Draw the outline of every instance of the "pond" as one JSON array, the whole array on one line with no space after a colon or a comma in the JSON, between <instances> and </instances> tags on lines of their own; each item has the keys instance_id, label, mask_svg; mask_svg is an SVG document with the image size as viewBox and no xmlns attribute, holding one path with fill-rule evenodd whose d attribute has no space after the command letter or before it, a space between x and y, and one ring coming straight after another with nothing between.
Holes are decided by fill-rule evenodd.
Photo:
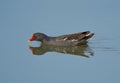
<instances>
[{"instance_id":1,"label":"pond","mask_svg":"<svg viewBox=\"0 0 120 83\"><path fill-rule=\"evenodd\" d=\"M120 8L120 1L114 0L105 0L107 1L102 0L98 1L94 0L63 0L58 1L56 0L19 0L21 1L15 0L8 0L4 1L0 1L0 29L1 27L0 34L0 63L0 83L45 83L85 83L119 83L120 81L119 76L120 78L120 44L119 46L120 40ZM81 47L73 47L69 48L63 47L48 47L43 45L39 42L34 42L28 43L27 41L33 33L37 32L41 32L51 36L57 36L66 34L70 34L83 31L88 31L88 30L95 34L94 37L89 40L88 44L84 45Z\"/></svg>"}]
</instances>

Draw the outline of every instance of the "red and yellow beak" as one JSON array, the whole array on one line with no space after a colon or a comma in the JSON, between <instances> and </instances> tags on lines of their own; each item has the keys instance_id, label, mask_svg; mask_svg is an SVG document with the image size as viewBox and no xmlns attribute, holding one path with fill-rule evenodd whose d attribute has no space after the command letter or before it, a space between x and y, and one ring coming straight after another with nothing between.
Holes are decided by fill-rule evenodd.
<instances>
[{"instance_id":1,"label":"red and yellow beak","mask_svg":"<svg viewBox=\"0 0 120 83\"><path fill-rule=\"evenodd\" d=\"M27 41L29 42L33 41L35 37L34 38L34 34L32 34L31 38Z\"/></svg>"}]
</instances>

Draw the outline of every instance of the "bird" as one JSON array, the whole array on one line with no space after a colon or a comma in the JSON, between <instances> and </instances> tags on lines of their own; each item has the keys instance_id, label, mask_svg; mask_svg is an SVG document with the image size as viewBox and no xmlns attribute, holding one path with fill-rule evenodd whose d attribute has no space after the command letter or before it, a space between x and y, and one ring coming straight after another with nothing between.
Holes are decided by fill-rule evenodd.
<instances>
[{"instance_id":1,"label":"bird","mask_svg":"<svg viewBox=\"0 0 120 83\"><path fill-rule=\"evenodd\" d=\"M78 46L82 44L86 44L88 42L88 38L89 40L92 36L93 38L94 33L92 33L89 31L83 31L85 32L80 32L72 34L61 35L59 36L52 37L47 35L43 33L37 32L32 34L31 38L27 41L31 42L34 41L39 41L44 44L46 45L61 46Z\"/></svg>"}]
</instances>

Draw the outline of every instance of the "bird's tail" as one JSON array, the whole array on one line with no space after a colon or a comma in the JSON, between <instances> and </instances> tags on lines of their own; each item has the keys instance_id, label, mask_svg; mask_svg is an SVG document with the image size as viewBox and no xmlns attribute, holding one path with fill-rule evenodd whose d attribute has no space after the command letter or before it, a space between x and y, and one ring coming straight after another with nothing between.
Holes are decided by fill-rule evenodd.
<instances>
[{"instance_id":1,"label":"bird's tail","mask_svg":"<svg viewBox=\"0 0 120 83\"><path fill-rule=\"evenodd\" d=\"M88 33L90 34L86 34L82 39L80 39L77 45L84 44L88 42L88 38L89 40L92 36L93 38L94 33Z\"/></svg>"}]
</instances>

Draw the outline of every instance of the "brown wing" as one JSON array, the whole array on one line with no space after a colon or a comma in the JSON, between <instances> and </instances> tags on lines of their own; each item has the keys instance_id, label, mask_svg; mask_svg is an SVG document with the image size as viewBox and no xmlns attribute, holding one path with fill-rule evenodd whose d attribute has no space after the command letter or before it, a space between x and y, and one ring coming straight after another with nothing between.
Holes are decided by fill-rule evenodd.
<instances>
[{"instance_id":1,"label":"brown wing","mask_svg":"<svg viewBox=\"0 0 120 83\"><path fill-rule=\"evenodd\" d=\"M91 32L87 31L86 32L82 32L74 34L71 34L68 38L68 40L73 40L71 39L80 40L83 38L88 34Z\"/></svg>"},{"instance_id":2,"label":"brown wing","mask_svg":"<svg viewBox=\"0 0 120 83\"><path fill-rule=\"evenodd\" d=\"M91 32L89 31L84 31L86 32L81 32L73 34L64 35L56 37L56 40L60 41L65 40L63 41L68 40L77 40L77 41L82 39L83 38L88 34Z\"/></svg>"}]
</instances>

